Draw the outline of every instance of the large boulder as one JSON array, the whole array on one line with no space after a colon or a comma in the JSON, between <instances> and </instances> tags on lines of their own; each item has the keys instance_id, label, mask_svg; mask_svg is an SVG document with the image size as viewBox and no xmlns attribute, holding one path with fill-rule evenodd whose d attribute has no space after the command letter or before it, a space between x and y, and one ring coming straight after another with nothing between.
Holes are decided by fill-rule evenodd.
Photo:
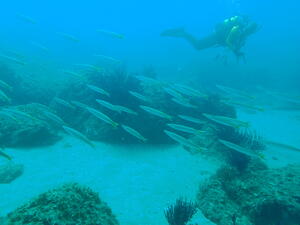
<instances>
[{"instance_id":1,"label":"large boulder","mask_svg":"<svg viewBox=\"0 0 300 225\"><path fill-rule=\"evenodd\" d=\"M36 103L31 104L7 108L14 111L10 112L0 111L0 145L7 147L32 147L52 144L59 139L59 136L57 135L58 131L54 124L47 118L44 115L45 110L50 110L46 106ZM22 114L18 114L19 111ZM23 116L22 113L26 113Z\"/></svg>"},{"instance_id":2,"label":"large boulder","mask_svg":"<svg viewBox=\"0 0 300 225\"><path fill-rule=\"evenodd\" d=\"M300 220L300 165L290 165L286 167L278 169L267 169L256 164L256 167L249 167L246 172L240 173L236 168L225 167L221 168L215 175L201 185L198 197L198 203L200 208L205 216L214 222L220 225L242 224L245 225L270 225L275 224L298 225Z\"/></svg>"},{"instance_id":3,"label":"large boulder","mask_svg":"<svg viewBox=\"0 0 300 225\"><path fill-rule=\"evenodd\" d=\"M5 225L23 225L27 224L34 225L88 225L118 225L118 222L111 210L99 197L97 193L93 192L90 188L82 186L76 183L70 183L41 194L31 201L20 207L11 213L8 214L6 220Z\"/></svg>"}]
</instances>

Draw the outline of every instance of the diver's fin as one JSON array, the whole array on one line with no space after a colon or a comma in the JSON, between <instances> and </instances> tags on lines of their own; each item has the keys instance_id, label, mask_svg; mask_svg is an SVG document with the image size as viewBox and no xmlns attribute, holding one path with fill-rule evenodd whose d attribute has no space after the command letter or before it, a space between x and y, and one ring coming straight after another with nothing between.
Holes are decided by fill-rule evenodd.
<instances>
[{"instance_id":1,"label":"diver's fin","mask_svg":"<svg viewBox=\"0 0 300 225\"><path fill-rule=\"evenodd\" d=\"M186 33L184 28L182 27L179 28L171 29L166 30L161 33L161 36L176 37L181 37L185 35Z\"/></svg>"}]
</instances>

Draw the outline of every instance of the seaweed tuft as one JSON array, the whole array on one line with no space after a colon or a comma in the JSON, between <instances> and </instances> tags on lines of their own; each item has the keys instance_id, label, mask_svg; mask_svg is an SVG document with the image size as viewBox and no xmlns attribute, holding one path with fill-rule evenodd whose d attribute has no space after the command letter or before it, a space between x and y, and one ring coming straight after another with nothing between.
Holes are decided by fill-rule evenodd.
<instances>
[{"instance_id":1,"label":"seaweed tuft","mask_svg":"<svg viewBox=\"0 0 300 225\"><path fill-rule=\"evenodd\" d=\"M190 201L188 201L182 198L180 198L176 200L175 204L171 205L165 209L165 211L164 213L169 225L185 225L193 216L196 213L197 209L196 204Z\"/></svg>"}]
</instances>

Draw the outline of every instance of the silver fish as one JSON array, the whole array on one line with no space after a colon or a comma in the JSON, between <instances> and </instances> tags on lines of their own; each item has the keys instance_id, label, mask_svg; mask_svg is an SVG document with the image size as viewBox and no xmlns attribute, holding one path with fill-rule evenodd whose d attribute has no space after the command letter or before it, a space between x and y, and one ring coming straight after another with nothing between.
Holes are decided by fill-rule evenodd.
<instances>
[{"instance_id":1,"label":"silver fish","mask_svg":"<svg viewBox=\"0 0 300 225\"><path fill-rule=\"evenodd\" d=\"M249 128L250 124L247 122L241 121L237 119L232 118L223 116L212 115L203 113L202 115L211 120L215 122L223 125L232 127L236 128L245 127L245 128Z\"/></svg>"},{"instance_id":2,"label":"silver fish","mask_svg":"<svg viewBox=\"0 0 300 225\"><path fill-rule=\"evenodd\" d=\"M149 77L141 76L135 76L135 78L136 78L140 81L144 83L145 83L153 85L156 85L160 86L165 84L160 81Z\"/></svg>"},{"instance_id":3,"label":"silver fish","mask_svg":"<svg viewBox=\"0 0 300 225\"><path fill-rule=\"evenodd\" d=\"M121 61L112 57L99 54L98 54L94 55L94 56L102 58L102 59L110 61L114 63L121 63Z\"/></svg>"},{"instance_id":4,"label":"silver fish","mask_svg":"<svg viewBox=\"0 0 300 225\"><path fill-rule=\"evenodd\" d=\"M198 130L194 128L179 124L175 124L171 123L166 125L176 130L191 134L202 134L206 132L204 131Z\"/></svg>"},{"instance_id":5,"label":"silver fish","mask_svg":"<svg viewBox=\"0 0 300 225\"><path fill-rule=\"evenodd\" d=\"M53 100L61 105L62 105L69 108L74 109L74 107L68 102L67 101L57 97L56 96Z\"/></svg>"},{"instance_id":6,"label":"silver fish","mask_svg":"<svg viewBox=\"0 0 300 225\"><path fill-rule=\"evenodd\" d=\"M106 35L109 36L120 39L124 39L126 37L122 34L121 34L114 32L101 29L97 29L96 31L98 32Z\"/></svg>"},{"instance_id":7,"label":"silver fish","mask_svg":"<svg viewBox=\"0 0 300 225\"><path fill-rule=\"evenodd\" d=\"M104 107L113 111L115 111L120 113L122 112L118 110L115 105L112 104L106 101L100 99L96 99L97 104L98 103Z\"/></svg>"},{"instance_id":8,"label":"silver fish","mask_svg":"<svg viewBox=\"0 0 300 225\"><path fill-rule=\"evenodd\" d=\"M2 111L1 109L0 114L1 115L5 117L7 117L13 120L18 123L21 122L11 113L6 111Z\"/></svg>"},{"instance_id":9,"label":"silver fish","mask_svg":"<svg viewBox=\"0 0 300 225\"><path fill-rule=\"evenodd\" d=\"M68 40L75 42L80 42L80 40L74 36L66 33L60 32L58 32L56 33Z\"/></svg>"},{"instance_id":10,"label":"silver fish","mask_svg":"<svg viewBox=\"0 0 300 225\"><path fill-rule=\"evenodd\" d=\"M85 108L89 106L85 104L78 101L71 101L71 105L72 104L77 107L84 109L87 109Z\"/></svg>"},{"instance_id":11,"label":"silver fish","mask_svg":"<svg viewBox=\"0 0 300 225\"><path fill-rule=\"evenodd\" d=\"M31 42L32 45L40 49L45 52L49 52L49 49L41 44L36 42Z\"/></svg>"},{"instance_id":12,"label":"silver fish","mask_svg":"<svg viewBox=\"0 0 300 225\"><path fill-rule=\"evenodd\" d=\"M78 131L72 128L66 126L62 126L65 131L69 134L79 139L80 139L92 147L95 148L95 145L84 135Z\"/></svg>"},{"instance_id":13,"label":"silver fish","mask_svg":"<svg viewBox=\"0 0 300 225\"><path fill-rule=\"evenodd\" d=\"M146 138L142 136L139 132L134 129L130 127L125 125L121 125L122 128L130 134L135 137L144 142L148 141L147 140Z\"/></svg>"},{"instance_id":14,"label":"silver fish","mask_svg":"<svg viewBox=\"0 0 300 225\"><path fill-rule=\"evenodd\" d=\"M43 104L39 103L33 103L36 105L40 108L45 111L49 111L49 107Z\"/></svg>"},{"instance_id":15,"label":"silver fish","mask_svg":"<svg viewBox=\"0 0 300 225\"><path fill-rule=\"evenodd\" d=\"M300 148L298 147L293 146L288 144L281 143L268 140L265 140L267 144L273 146L282 148L295 151L300 152Z\"/></svg>"},{"instance_id":16,"label":"silver fish","mask_svg":"<svg viewBox=\"0 0 300 225\"><path fill-rule=\"evenodd\" d=\"M206 148L199 146L195 144L189 140L173 132L166 130L164 130L165 134L175 141L181 145L182 145L189 148L194 151L189 151L192 153L202 152L203 150L207 150Z\"/></svg>"},{"instance_id":17,"label":"silver fish","mask_svg":"<svg viewBox=\"0 0 300 225\"><path fill-rule=\"evenodd\" d=\"M257 158L261 158L261 156L250 151L252 150L248 149L247 149L235 144L231 142L220 139L219 138L219 142L226 146L227 147L238 152L242 153L251 157Z\"/></svg>"},{"instance_id":18,"label":"silver fish","mask_svg":"<svg viewBox=\"0 0 300 225\"><path fill-rule=\"evenodd\" d=\"M180 99L184 97L179 93L173 89L168 87L164 87L166 88L163 88L166 93L167 93L176 99Z\"/></svg>"},{"instance_id":19,"label":"silver fish","mask_svg":"<svg viewBox=\"0 0 300 225\"><path fill-rule=\"evenodd\" d=\"M94 65L90 64L75 64L75 66L84 67L91 70L98 71L98 72L103 70L103 69Z\"/></svg>"},{"instance_id":20,"label":"silver fish","mask_svg":"<svg viewBox=\"0 0 300 225\"><path fill-rule=\"evenodd\" d=\"M1 156L11 161L12 159L12 157L2 151L0 151L0 156Z\"/></svg>"},{"instance_id":21,"label":"silver fish","mask_svg":"<svg viewBox=\"0 0 300 225\"><path fill-rule=\"evenodd\" d=\"M151 102L150 99L146 98L148 97L142 95L138 93L133 91L129 91L130 94L138 99L143 101L146 102Z\"/></svg>"},{"instance_id":22,"label":"silver fish","mask_svg":"<svg viewBox=\"0 0 300 225\"><path fill-rule=\"evenodd\" d=\"M235 89L221 85L216 85L216 87L224 92L225 92L230 95L234 95L240 97L242 97L250 99L254 99L257 97L248 94L248 93L245 92L240 90Z\"/></svg>"},{"instance_id":23,"label":"silver fish","mask_svg":"<svg viewBox=\"0 0 300 225\"><path fill-rule=\"evenodd\" d=\"M172 120L172 116L169 115L163 112L158 110L151 107L141 105L140 108L147 112L151 114L159 117L162 118L170 120Z\"/></svg>"},{"instance_id":24,"label":"silver fish","mask_svg":"<svg viewBox=\"0 0 300 225\"><path fill-rule=\"evenodd\" d=\"M234 101L228 100L230 101L225 101L224 103L235 107L239 107L244 109L257 111L264 112L264 109L258 106L250 104L243 103L241 102Z\"/></svg>"},{"instance_id":25,"label":"silver fish","mask_svg":"<svg viewBox=\"0 0 300 225\"><path fill-rule=\"evenodd\" d=\"M85 108L92 114L99 119L113 126L113 127L117 127L118 125L118 123L114 122L112 119L103 113L93 108L89 107Z\"/></svg>"},{"instance_id":26,"label":"silver fish","mask_svg":"<svg viewBox=\"0 0 300 225\"><path fill-rule=\"evenodd\" d=\"M190 103L189 102L189 101L183 98L180 99L176 98L172 98L171 100L180 105L188 108L198 108Z\"/></svg>"},{"instance_id":27,"label":"silver fish","mask_svg":"<svg viewBox=\"0 0 300 225\"><path fill-rule=\"evenodd\" d=\"M48 111L44 111L43 113L47 118L60 125L64 125L65 123L60 117L53 113Z\"/></svg>"},{"instance_id":28,"label":"silver fish","mask_svg":"<svg viewBox=\"0 0 300 225\"><path fill-rule=\"evenodd\" d=\"M4 55L0 55L0 57L1 57L5 59L18 64L24 66L26 65L26 63L20 60L19 59Z\"/></svg>"},{"instance_id":29,"label":"silver fish","mask_svg":"<svg viewBox=\"0 0 300 225\"><path fill-rule=\"evenodd\" d=\"M200 119L184 115L178 115L178 117L186 121L194 123L201 125L205 124L207 122Z\"/></svg>"},{"instance_id":30,"label":"silver fish","mask_svg":"<svg viewBox=\"0 0 300 225\"><path fill-rule=\"evenodd\" d=\"M24 54L21 53L14 50L5 50L5 53L10 56L13 56L15 58L22 59L26 58Z\"/></svg>"},{"instance_id":31,"label":"silver fish","mask_svg":"<svg viewBox=\"0 0 300 225\"><path fill-rule=\"evenodd\" d=\"M5 82L1 80L0 81L0 87L1 87L7 90L11 91L13 88Z\"/></svg>"},{"instance_id":32,"label":"silver fish","mask_svg":"<svg viewBox=\"0 0 300 225\"><path fill-rule=\"evenodd\" d=\"M126 107L118 105L114 105L116 110L119 112L123 112L134 115L138 115L138 113Z\"/></svg>"},{"instance_id":33,"label":"silver fish","mask_svg":"<svg viewBox=\"0 0 300 225\"><path fill-rule=\"evenodd\" d=\"M3 102L8 103L12 102L11 101L11 100L1 89L0 91L0 97L2 101L3 99Z\"/></svg>"},{"instance_id":34,"label":"silver fish","mask_svg":"<svg viewBox=\"0 0 300 225\"><path fill-rule=\"evenodd\" d=\"M28 16L23 15L21 14L17 14L17 17L25 22L33 24L37 24L37 21Z\"/></svg>"},{"instance_id":35,"label":"silver fish","mask_svg":"<svg viewBox=\"0 0 300 225\"><path fill-rule=\"evenodd\" d=\"M174 84L173 87L175 90L185 95L193 97L205 98L209 97L206 94L202 93L199 91L185 85L179 84Z\"/></svg>"},{"instance_id":36,"label":"silver fish","mask_svg":"<svg viewBox=\"0 0 300 225\"><path fill-rule=\"evenodd\" d=\"M22 111L16 109L12 109L6 108L1 110L7 113L12 115L17 118L20 117L24 119L38 120L36 118Z\"/></svg>"},{"instance_id":37,"label":"silver fish","mask_svg":"<svg viewBox=\"0 0 300 225\"><path fill-rule=\"evenodd\" d=\"M108 92L103 89L93 85L87 85L88 88L98 93L105 95L109 97L110 95Z\"/></svg>"},{"instance_id":38,"label":"silver fish","mask_svg":"<svg viewBox=\"0 0 300 225\"><path fill-rule=\"evenodd\" d=\"M66 73L65 74L80 78L80 79L84 79L84 76L78 73L72 71L66 70L62 72Z\"/></svg>"}]
</instances>

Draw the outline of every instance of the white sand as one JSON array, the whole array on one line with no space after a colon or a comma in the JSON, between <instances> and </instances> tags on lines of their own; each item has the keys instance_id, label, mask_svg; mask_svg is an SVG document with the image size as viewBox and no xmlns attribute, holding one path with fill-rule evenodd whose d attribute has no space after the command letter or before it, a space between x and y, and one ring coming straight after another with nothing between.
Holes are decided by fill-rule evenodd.
<instances>
[{"instance_id":1,"label":"white sand","mask_svg":"<svg viewBox=\"0 0 300 225\"><path fill-rule=\"evenodd\" d=\"M122 225L160 225L167 224L163 214L164 208L175 201L178 196L185 196L194 200L200 181L214 173L219 164L204 158L199 155L193 156L179 147L163 147L125 146L114 146L98 143L96 151L75 138L68 137L53 146L44 148L23 150L6 149L8 153L14 157L15 161L25 165L25 173L10 184L0 184L0 214L4 215L40 193L66 182L73 181L87 185L95 191L99 192L101 198L108 203ZM300 147L300 122L290 119L290 115L285 112L269 112L252 115L240 113L239 118L251 121L253 128L257 129L259 133L271 140L276 140ZM300 153L286 150L270 148L266 152L266 162L272 167L284 166L290 163L300 163Z\"/></svg>"}]
</instances>

